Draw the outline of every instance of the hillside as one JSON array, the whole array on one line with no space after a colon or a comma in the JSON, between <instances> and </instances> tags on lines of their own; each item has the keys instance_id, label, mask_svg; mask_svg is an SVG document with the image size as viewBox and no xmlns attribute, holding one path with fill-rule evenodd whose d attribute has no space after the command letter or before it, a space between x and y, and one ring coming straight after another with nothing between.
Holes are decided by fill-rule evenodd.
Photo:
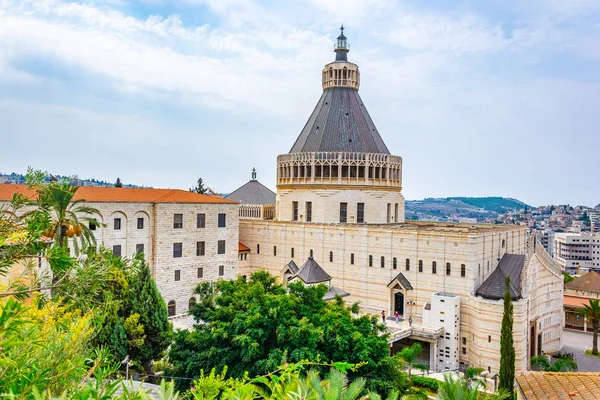
<instances>
[{"instance_id":1,"label":"hillside","mask_svg":"<svg viewBox=\"0 0 600 400\"><path fill-rule=\"evenodd\" d=\"M468 219L476 219L480 221L492 219L505 212L530 208L530 206L516 199L499 197L450 197L446 198L427 198L423 200L406 201L406 219L433 220L442 221Z\"/></svg>"}]
</instances>

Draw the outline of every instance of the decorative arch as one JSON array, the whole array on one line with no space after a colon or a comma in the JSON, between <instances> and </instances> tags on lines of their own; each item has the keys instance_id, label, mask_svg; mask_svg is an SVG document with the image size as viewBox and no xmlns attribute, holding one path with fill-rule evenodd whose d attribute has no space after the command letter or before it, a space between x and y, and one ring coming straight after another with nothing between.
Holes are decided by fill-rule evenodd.
<instances>
[{"instance_id":1,"label":"decorative arch","mask_svg":"<svg viewBox=\"0 0 600 400\"><path fill-rule=\"evenodd\" d=\"M168 311L168 316L171 317L175 316L176 314L176 303L174 300L170 300L167 305Z\"/></svg>"}]
</instances>

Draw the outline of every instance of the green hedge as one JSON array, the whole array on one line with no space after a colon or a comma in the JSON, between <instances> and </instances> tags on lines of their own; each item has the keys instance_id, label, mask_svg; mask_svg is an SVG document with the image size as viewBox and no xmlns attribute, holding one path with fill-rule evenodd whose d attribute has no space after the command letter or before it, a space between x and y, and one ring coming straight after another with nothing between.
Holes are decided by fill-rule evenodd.
<instances>
[{"instance_id":1,"label":"green hedge","mask_svg":"<svg viewBox=\"0 0 600 400\"><path fill-rule=\"evenodd\" d=\"M439 381L433 378L426 377L414 375L412 377L411 375L411 380L414 385L419 386L425 388L437 393L438 389Z\"/></svg>"}]
</instances>

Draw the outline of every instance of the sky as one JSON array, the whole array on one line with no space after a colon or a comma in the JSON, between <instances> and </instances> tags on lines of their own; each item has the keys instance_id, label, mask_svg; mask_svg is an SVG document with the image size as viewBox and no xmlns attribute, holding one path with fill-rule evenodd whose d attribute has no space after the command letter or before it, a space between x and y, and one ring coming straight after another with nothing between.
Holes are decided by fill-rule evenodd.
<instances>
[{"instance_id":1,"label":"sky","mask_svg":"<svg viewBox=\"0 0 600 400\"><path fill-rule=\"evenodd\" d=\"M0 172L25 172L28 166L60 175L69 175L157 187L189 189L200 176L214 190L229 193L249 180L254 166L260 181L275 191L276 156L289 151L321 95L321 67L334 60L333 44L343 22L350 46L349 61L359 64L361 75L361 97L391 153L403 157L403 193L407 199L453 196L506 196L532 204L600 204L600 0L457 0L403 1L381 0L190 0L24 1L0 0Z\"/></svg>"}]
</instances>

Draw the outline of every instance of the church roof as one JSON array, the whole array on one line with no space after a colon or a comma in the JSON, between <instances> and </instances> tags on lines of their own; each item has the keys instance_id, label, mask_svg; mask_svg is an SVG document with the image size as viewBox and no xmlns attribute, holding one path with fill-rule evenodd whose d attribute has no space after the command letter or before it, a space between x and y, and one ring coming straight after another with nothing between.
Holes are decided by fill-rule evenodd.
<instances>
[{"instance_id":1,"label":"church roof","mask_svg":"<svg viewBox=\"0 0 600 400\"><path fill-rule=\"evenodd\" d=\"M296 264L292 259L288 264L285 265L282 271L284 271L288 270L293 274L295 275L298 271L298 268Z\"/></svg>"},{"instance_id":2,"label":"church roof","mask_svg":"<svg viewBox=\"0 0 600 400\"><path fill-rule=\"evenodd\" d=\"M328 292L323 296L323 300L327 301L331 300L335 298L335 296L345 297L350 295L350 293L338 288L334 286L331 286Z\"/></svg>"},{"instance_id":3,"label":"church roof","mask_svg":"<svg viewBox=\"0 0 600 400\"><path fill-rule=\"evenodd\" d=\"M302 265L298 271L292 278L293 279L297 277L302 280L306 284L311 284L322 283L332 280L331 276L310 256L307 261Z\"/></svg>"},{"instance_id":4,"label":"church roof","mask_svg":"<svg viewBox=\"0 0 600 400\"><path fill-rule=\"evenodd\" d=\"M379 153L390 154L386 146L378 132L356 89L345 87L333 87L324 91L308 121L291 149L289 153L310 152L346 152Z\"/></svg>"},{"instance_id":5,"label":"church roof","mask_svg":"<svg viewBox=\"0 0 600 400\"><path fill-rule=\"evenodd\" d=\"M248 182L225 197L226 199L238 201L242 204L275 204L276 200L276 194L257 180L253 179Z\"/></svg>"},{"instance_id":6,"label":"church roof","mask_svg":"<svg viewBox=\"0 0 600 400\"><path fill-rule=\"evenodd\" d=\"M521 298L521 273L525 263L525 255L505 254L504 255L496 268L477 290L476 294L486 299L495 300L503 299L506 288L505 277L510 275L510 285L509 289L512 300L517 300Z\"/></svg>"},{"instance_id":7,"label":"church roof","mask_svg":"<svg viewBox=\"0 0 600 400\"><path fill-rule=\"evenodd\" d=\"M393 284L398 283L405 289L408 290L413 290L412 286L406 277L401 273L400 273L394 277L388 284L388 288L392 286Z\"/></svg>"},{"instance_id":8,"label":"church roof","mask_svg":"<svg viewBox=\"0 0 600 400\"><path fill-rule=\"evenodd\" d=\"M595 292L600 292L600 274L594 271L591 271L586 274L579 277L570 282L565 284L565 288L568 289L584 291Z\"/></svg>"}]
</instances>

